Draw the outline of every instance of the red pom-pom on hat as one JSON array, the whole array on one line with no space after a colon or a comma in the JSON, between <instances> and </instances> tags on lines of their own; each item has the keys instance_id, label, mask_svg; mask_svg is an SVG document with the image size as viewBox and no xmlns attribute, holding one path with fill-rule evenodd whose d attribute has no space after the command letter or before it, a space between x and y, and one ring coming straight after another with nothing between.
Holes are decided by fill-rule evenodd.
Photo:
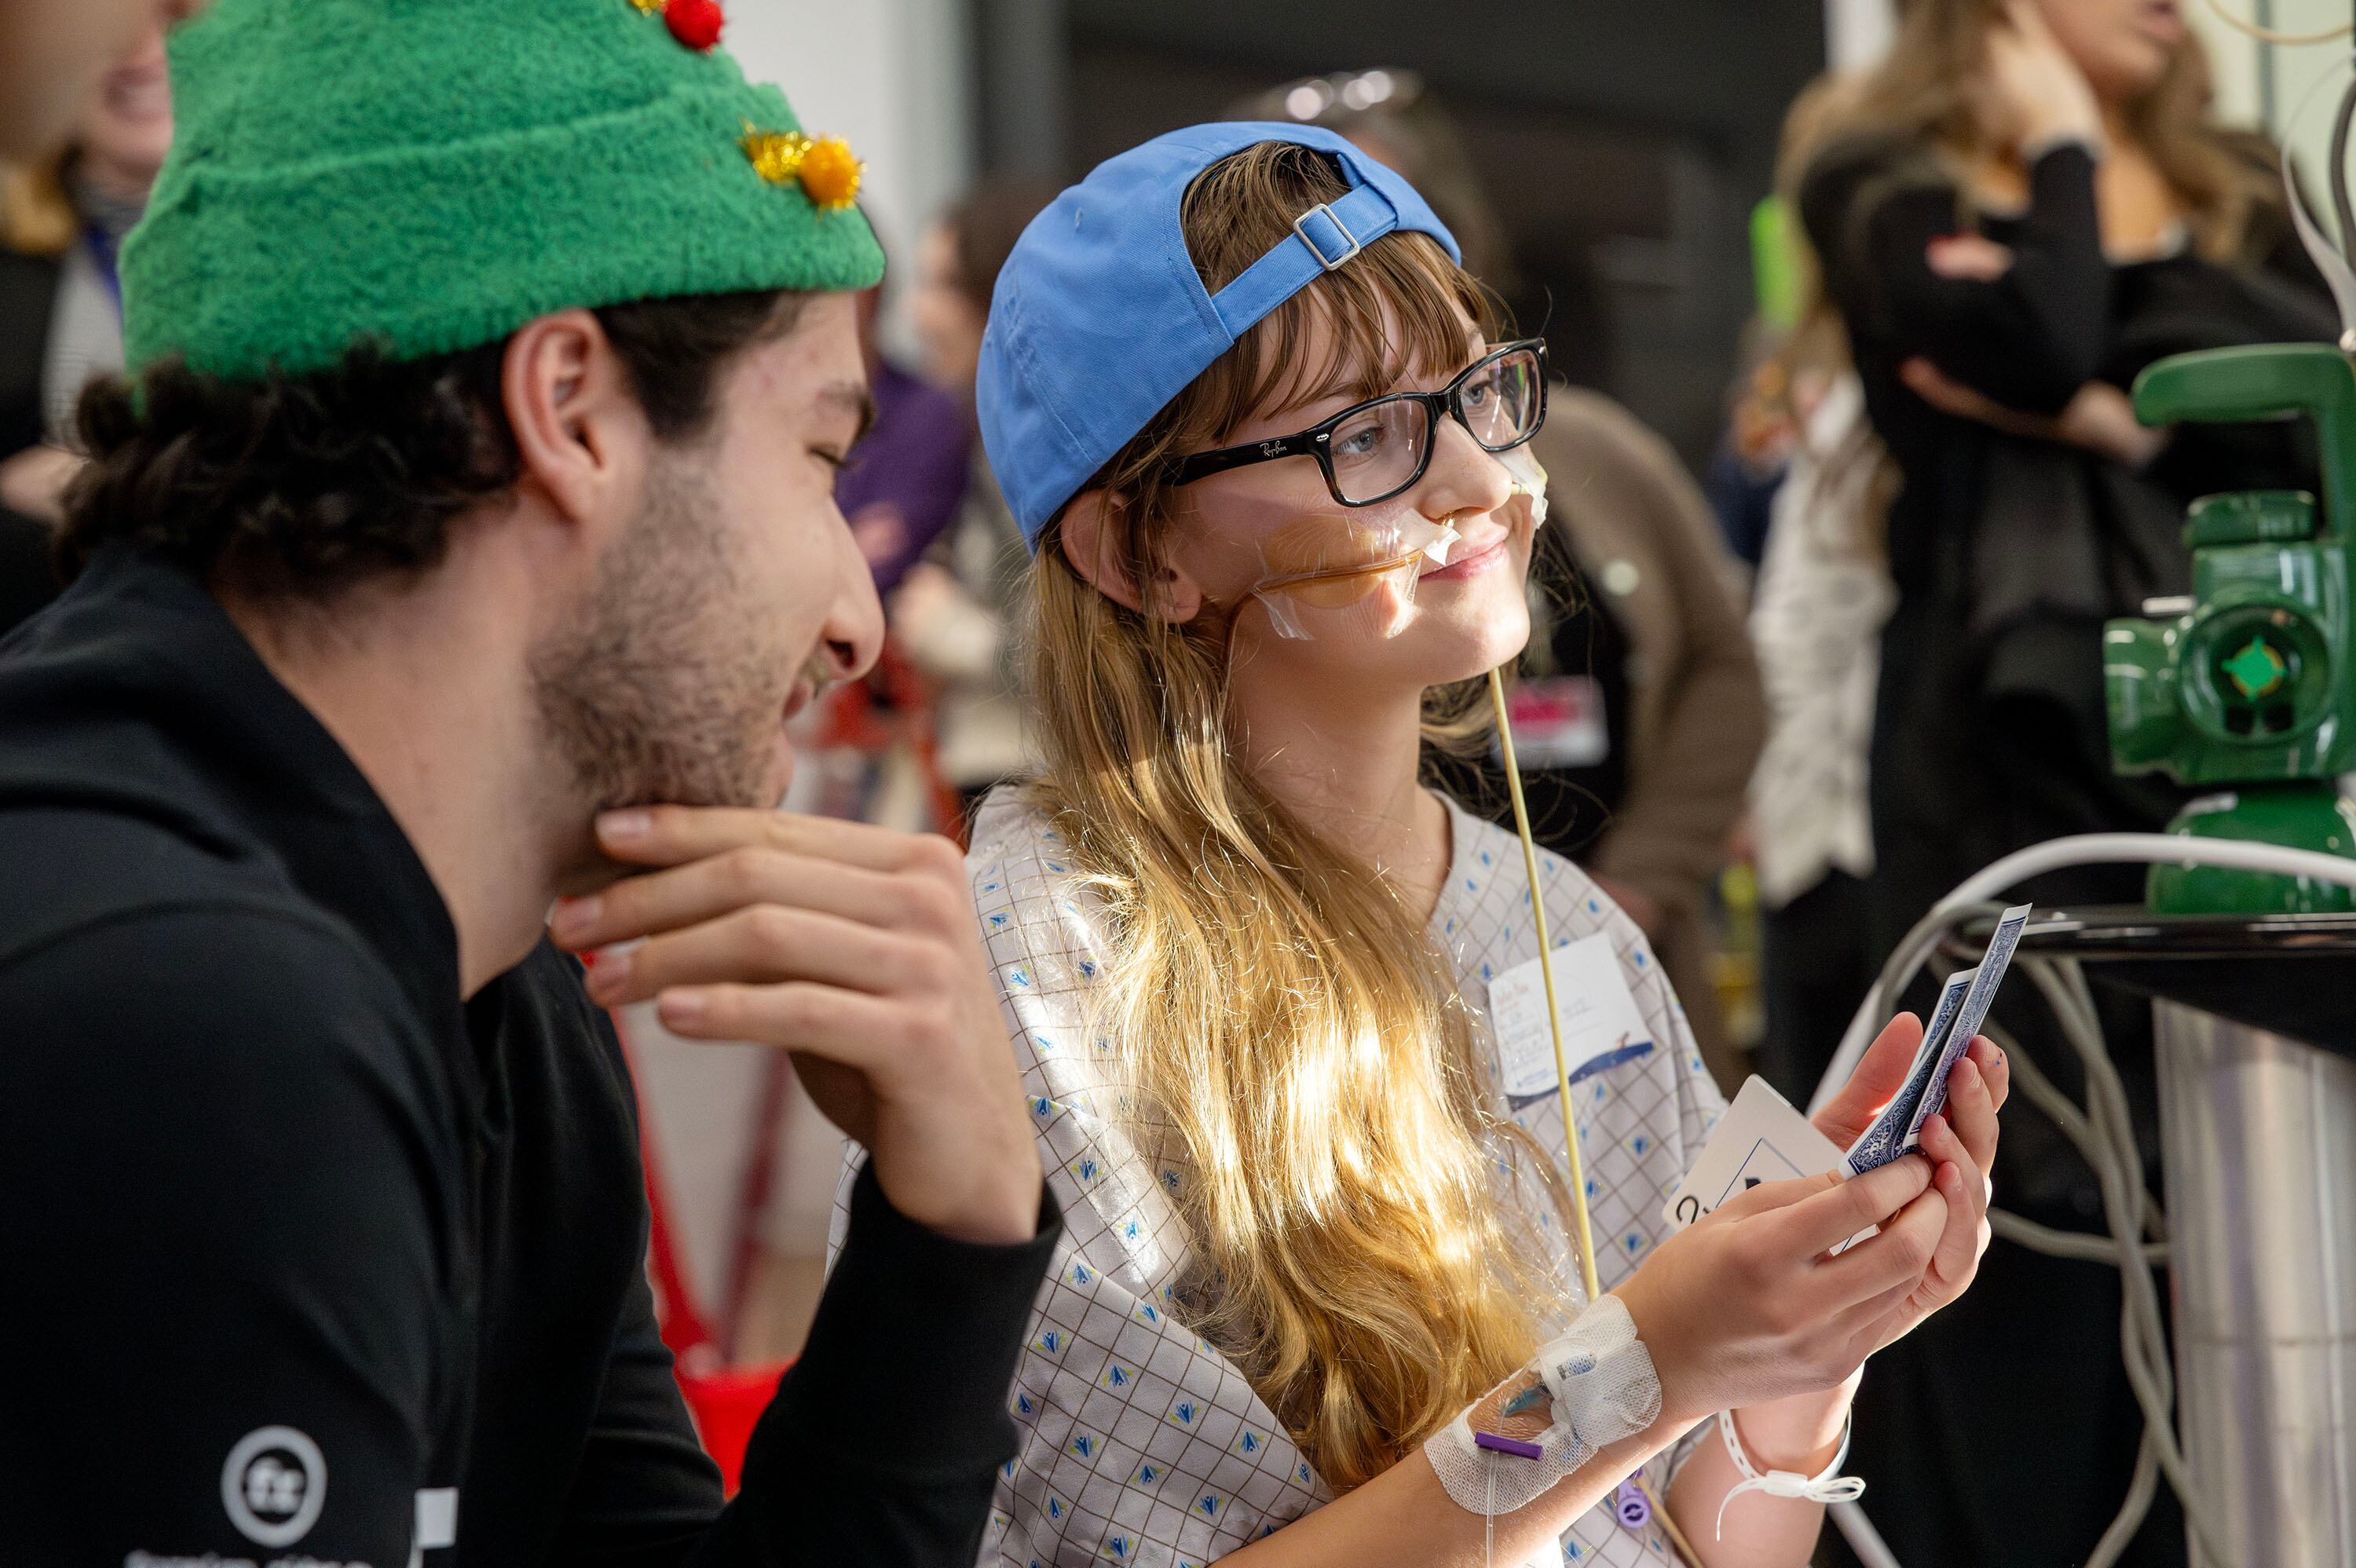
<instances>
[{"instance_id":1,"label":"red pom-pom on hat","mask_svg":"<svg viewBox=\"0 0 2356 1568\"><path fill-rule=\"evenodd\" d=\"M718 43L724 23L724 16L717 0L668 0L663 11L664 19L669 31L680 43L697 51L708 51Z\"/></svg>"}]
</instances>

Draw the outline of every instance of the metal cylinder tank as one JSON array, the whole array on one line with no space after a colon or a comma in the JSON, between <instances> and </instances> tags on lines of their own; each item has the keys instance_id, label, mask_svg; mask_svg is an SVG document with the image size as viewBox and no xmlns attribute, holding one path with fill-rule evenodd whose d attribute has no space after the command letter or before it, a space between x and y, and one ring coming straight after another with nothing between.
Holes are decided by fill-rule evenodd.
<instances>
[{"instance_id":1,"label":"metal cylinder tank","mask_svg":"<svg viewBox=\"0 0 2356 1568\"><path fill-rule=\"evenodd\" d=\"M2344 1568L2356 1563L2356 1061L2170 1001L2155 1002L2182 1440L2196 1488L2239 1568ZM2195 1548L2195 1564L2216 1568Z\"/></svg>"}]
</instances>

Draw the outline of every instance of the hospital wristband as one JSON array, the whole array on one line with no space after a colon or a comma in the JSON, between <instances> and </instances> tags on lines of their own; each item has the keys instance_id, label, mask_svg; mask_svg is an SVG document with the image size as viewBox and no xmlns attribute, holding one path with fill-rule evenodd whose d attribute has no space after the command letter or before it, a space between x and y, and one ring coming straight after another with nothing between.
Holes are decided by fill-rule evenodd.
<instances>
[{"instance_id":1,"label":"hospital wristband","mask_svg":"<svg viewBox=\"0 0 2356 1568\"><path fill-rule=\"evenodd\" d=\"M1822 1504L1857 1500L1866 1489L1863 1479L1838 1474L1848 1455L1853 1430L1853 1415L1845 1421L1839 1449L1825 1469L1813 1477L1784 1470L1758 1471L1746 1453L1731 1411L1721 1411L1717 1418L1720 1437L1738 1472L1745 1477L1725 1494L1718 1512L1717 1535L1722 1540L1724 1509L1737 1496L1755 1490L1770 1496L1811 1501Z\"/></svg>"}]
</instances>

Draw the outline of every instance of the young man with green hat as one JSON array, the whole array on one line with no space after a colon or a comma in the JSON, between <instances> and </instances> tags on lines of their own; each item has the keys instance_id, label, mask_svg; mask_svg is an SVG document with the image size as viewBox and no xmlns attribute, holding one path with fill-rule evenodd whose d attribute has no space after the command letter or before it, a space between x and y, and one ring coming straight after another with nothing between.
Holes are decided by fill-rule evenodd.
<instances>
[{"instance_id":1,"label":"young man with green hat","mask_svg":"<svg viewBox=\"0 0 2356 1568\"><path fill-rule=\"evenodd\" d=\"M122 259L134 382L92 389L80 421L91 457L64 541L80 580L0 652L0 1244L12 1285L0 1297L0 1558L48 1564L969 1563L1012 1433L1004 1406L1018 1341L1056 1235L955 849L945 843L771 812L792 763L781 725L821 687L871 663L882 629L868 576L830 493L866 410L851 294L881 272L847 147L802 134L785 101L715 51L712 0L223 0L172 39L180 141ZM673 1031L787 1049L819 1104L873 1154L810 1339L751 1442L742 1494L725 1507L673 1383L641 1268L648 1226L626 1073L603 1005L654 1000Z\"/></svg>"}]
</instances>

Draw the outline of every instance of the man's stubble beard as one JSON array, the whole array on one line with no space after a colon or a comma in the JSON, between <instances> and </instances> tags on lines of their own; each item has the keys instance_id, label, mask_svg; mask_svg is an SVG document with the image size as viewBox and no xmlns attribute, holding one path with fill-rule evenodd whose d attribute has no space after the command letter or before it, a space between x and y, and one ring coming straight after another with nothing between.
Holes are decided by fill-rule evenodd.
<instances>
[{"instance_id":1,"label":"man's stubble beard","mask_svg":"<svg viewBox=\"0 0 2356 1568\"><path fill-rule=\"evenodd\" d=\"M568 788L593 812L639 805L774 806L772 768L784 698L796 671L773 626L745 605L730 534L701 464L663 453L649 470L646 507L605 552L593 584L570 621L541 638L529 663L536 711L547 742L568 772Z\"/></svg>"}]
</instances>

